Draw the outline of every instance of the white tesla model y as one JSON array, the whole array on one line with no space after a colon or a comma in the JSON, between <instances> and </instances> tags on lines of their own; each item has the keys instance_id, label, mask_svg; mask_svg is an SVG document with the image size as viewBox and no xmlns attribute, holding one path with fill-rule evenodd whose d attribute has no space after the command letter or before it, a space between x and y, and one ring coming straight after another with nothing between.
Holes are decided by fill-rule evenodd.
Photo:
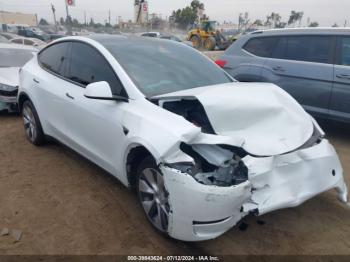
<instances>
[{"instance_id":1,"label":"white tesla model y","mask_svg":"<svg viewBox=\"0 0 350 262\"><path fill-rule=\"evenodd\" d=\"M341 201L347 202L347 189L344 182L341 164L335 151L314 119L288 94L273 84L253 83L238 83L211 61L196 50L176 42L157 39L119 36L94 35L90 37L70 37L57 40L39 52L21 71L18 102L23 115L25 133L29 141L35 145L42 145L46 137L52 137L66 145L118 178L126 186L136 189L140 203L150 223L159 231L177 239L188 241L206 240L217 237L231 228L243 217L250 213L260 215L278 209L296 206L325 191L335 188Z\"/></svg>"}]
</instances>

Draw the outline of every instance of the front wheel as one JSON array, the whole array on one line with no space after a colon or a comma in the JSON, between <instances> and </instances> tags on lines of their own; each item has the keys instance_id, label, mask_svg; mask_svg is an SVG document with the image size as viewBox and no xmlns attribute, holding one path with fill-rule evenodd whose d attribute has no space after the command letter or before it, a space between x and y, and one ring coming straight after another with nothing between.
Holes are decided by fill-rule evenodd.
<instances>
[{"instance_id":1,"label":"front wheel","mask_svg":"<svg viewBox=\"0 0 350 262\"><path fill-rule=\"evenodd\" d=\"M163 176L161 172L157 166L153 158L149 157L142 161L137 173L137 191L140 202L148 219L154 228L155 228L160 232L164 234L168 234L168 221L170 209L169 200L169 195L165 187L164 182Z\"/></svg>"},{"instance_id":2,"label":"front wheel","mask_svg":"<svg viewBox=\"0 0 350 262\"><path fill-rule=\"evenodd\" d=\"M45 138L39 118L34 106L31 101L27 100L23 103L23 108L22 112L24 128L26 137L31 143L37 146L41 145L45 142Z\"/></svg>"},{"instance_id":3,"label":"front wheel","mask_svg":"<svg viewBox=\"0 0 350 262\"><path fill-rule=\"evenodd\" d=\"M191 41L194 48L196 49L200 49L202 45L201 43L201 39L198 35L194 35L190 38L190 42Z\"/></svg>"}]
</instances>

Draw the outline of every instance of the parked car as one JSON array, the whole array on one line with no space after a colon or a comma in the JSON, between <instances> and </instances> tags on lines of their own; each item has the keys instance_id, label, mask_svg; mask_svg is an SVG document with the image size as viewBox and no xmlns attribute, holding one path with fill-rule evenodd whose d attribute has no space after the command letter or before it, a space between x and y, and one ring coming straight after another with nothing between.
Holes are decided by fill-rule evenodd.
<instances>
[{"instance_id":1,"label":"parked car","mask_svg":"<svg viewBox=\"0 0 350 262\"><path fill-rule=\"evenodd\" d=\"M45 46L47 44L39 39L33 38L18 37L18 38L11 39L10 42L13 43L24 45L33 46L39 48L41 48Z\"/></svg>"},{"instance_id":2,"label":"parked car","mask_svg":"<svg viewBox=\"0 0 350 262\"><path fill-rule=\"evenodd\" d=\"M181 240L192 241L211 239L219 236L231 228L243 217L250 213L261 215L274 210L300 205L304 201L332 188L336 188L340 201L347 202L347 190L343 177L341 164L335 151L314 119L288 94L273 84L236 82L210 60L194 49L174 42L160 39L105 35L93 35L88 37L69 37L57 40L43 49L21 69L18 102L23 115L25 135L33 145L43 145L46 136L53 137L95 163L119 179L124 185L136 189L139 201L149 222L160 232Z\"/></svg>"},{"instance_id":3,"label":"parked car","mask_svg":"<svg viewBox=\"0 0 350 262\"><path fill-rule=\"evenodd\" d=\"M9 112L18 111L17 102L17 98L19 79L19 71L22 66L32 58L37 51L35 48L14 44L10 44L0 43L0 107L0 111L4 110Z\"/></svg>"},{"instance_id":4,"label":"parked car","mask_svg":"<svg viewBox=\"0 0 350 262\"><path fill-rule=\"evenodd\" d=\"M9 43L9 39L8 41L7 38L3 37L5 36L0 35L0 43Z\"/></svg>"},{"instance_id":5,"label":"parked car","mask_svg":"<svg viewBox=\"0 0 350 262\"><path fill-rule=\"evenodd\" d=\"M221 66L232 76L240 81L249 82L270 82L279 86L290 94L309 112L314 116L346 122L350 123L350 29L335 29L291 29L259 31L243 36L234 43L217 62Z\"/></svg>"},{"instance_id":6,"label":"parked car","mask_svg":"<svg viewBox=\"0 0 350 262\"><path fill-rule=\"evenodd\" d=\"M171 40L176 42L180 42L185 44L191 47L193 47L193 43L190 41L183 41L178 37L174 35L169 34L165 34L158 32L149 32L145 33L142 33L141 36L145 37L149 37L163 39Z\"/></svg>"},{"instance_id":7,"label":"parked car","mask_svg":"<svg viewBox=\"0 0 350 262\"><path fill-rule=\"evenodd\" d=\"M18 30L18 35L26 37L35 38L39 39L43 41L47 41L48 40L48 36L44 34L41 30L35 30L27 28L26 29L22 29Z\"/></svg>"},{"instance_id":8,"label":"parked car","mask_svg":"<svg viewBox=\"0 0 350 262\"><path fill-rule=\"evenodd\" d=\"M57 34L49 34L47 35L48 39L47 41L50 42L52 41L66 36L67 35Z\"/></svg>"},{"instance_id":9,"label":"parked car","mask_svg":"<svg viewBox=\"0 0 350 262\"><path fill-rule=\"evenodd\" d=\"M8 40L10 40L18 37L18 35L10 33L0 32L0 35L4 37Z\"/></svg>"},{"instance_id":10,"label":"parked car","mask_svg":"<svg viewBox=\"0 0 350 262\"><path fill-rule=\"evenodd\" d=\"M146 37L150 37L159 38L162 34L159 32L144 32L146 33L141 33L140 36Z\"/></svg>"}]
</instances>

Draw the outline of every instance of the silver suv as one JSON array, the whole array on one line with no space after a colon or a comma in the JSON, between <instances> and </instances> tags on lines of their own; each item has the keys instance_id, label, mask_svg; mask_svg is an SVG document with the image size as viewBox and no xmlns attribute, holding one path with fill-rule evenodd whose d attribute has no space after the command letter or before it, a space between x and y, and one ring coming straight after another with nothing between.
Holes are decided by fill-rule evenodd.
<instances>
[{"instance_id":1,"label":"silver suv","mask_svg":"<svg viewBox=\"0 0 350 262\"><path fill-rule=\"evenodd\" d=\"M270 82L279 86L293 96L308 112L317 117L327 118L350 123L350 29L326 28L289 29L258 31L241 37L231 46L216 63L224 68L228 73L239 81L250 82Z\"/></svg>"}]
</instances>

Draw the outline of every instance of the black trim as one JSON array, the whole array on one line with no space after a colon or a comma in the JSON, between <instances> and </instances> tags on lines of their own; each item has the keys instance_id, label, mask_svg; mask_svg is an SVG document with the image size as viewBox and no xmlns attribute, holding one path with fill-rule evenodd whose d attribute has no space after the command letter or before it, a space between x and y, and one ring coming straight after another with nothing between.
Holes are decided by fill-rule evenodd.
<instances>
[{"instance_id":1,"label":"black trim","mask_svg":"<svg viewBox=\"0 0 350 262\"><path fill-rule=\"evenodd\" d=\"M8 91L0 90L0 96L9 97L16 97L18 93L18 89L17 89L13 91Z\"/></svg>"},{"instance_id":2,"label":"black trim","mask_svg":"<svg viewBox=\"0 0 350 262\"><path fill-rule=\"evenodd\" d=\"M40 51L37 56L37 61L40 67L49 73L50 73L57 77L83 88L86 88L86 85L76 82L64 76L58 74L44 67L40 61L40 54L47 49L57 44L66 42L71 43L75 42L85 44L91 47L97 51L102 57L115 75L117 81L119 82L124 94L125 94L127 100L128 98L129 100L129 96L125 88L125 87L119 78L113 67L112 67L110 63L100 51L93 45L84 41L75 39L68 39L66 40L61 40L53 43L47 46L41 50ZM70 57L72 47L72 44L67 51L68 53L67 55L69 59ZM64 73L67 74L67 68L65 67ZM94 41L99 44L98 42L92 39L90 40ZM106 48L105 49L109 52Z\"/></svg>"},{"instance_id":3,"label":"black trim","mask_svg":"<svg viewBox=\"0 0 350 262\"><path fill-rule=\"evenodd\" d=\"M248 39L247 40L241 48L242 49L250 54L254 55L254 56L266 59L272 59L290 61L305 62L323 64L329 64L331 65L335 63L335 55L336 39L339 35L327 34L306 34L308 33L302 34L298 33L292 34L287 34L283 33L283 34L270 35L266 36L267 35L261 36L255 36ZM272 55L266 56L260 56L253 53L252 53L246 49L247 44L251 41L256 39L275 38L280 39L285 38L289 38L292 37L329 37L331 40L331 50L330 57L328 57L328 62L326 63L317 62L313 61L297 60L284 58L280 58L272 57ZM275 49L278 43L279 42L277 42L273 49Z\"/></svg>"},{"instance_id":4,"label":"black trim","mask_svg":"<svg viewBox=\"0 0 350 262\"><path fill-rule=\"evenodd\" d=\"M129 102L129 98L128 98L121 96L114 95L111 97L100 97L90 96L84 95L86 98L99 100L103 100L118 101Z\"/></svg>"},{"instance_id":5,"label":"black trim","mask_svg":"<svg viewBox=\"0 0 350 262\"><path fill-rule=\"evenodd\" d=\"M231 218L232 217L228 217L223 219L213 221L209 221L205 222L201 221L193 221L193 225L207 225L214 224L218 223L223 222Z\"/></svg>"}]
</instances>

